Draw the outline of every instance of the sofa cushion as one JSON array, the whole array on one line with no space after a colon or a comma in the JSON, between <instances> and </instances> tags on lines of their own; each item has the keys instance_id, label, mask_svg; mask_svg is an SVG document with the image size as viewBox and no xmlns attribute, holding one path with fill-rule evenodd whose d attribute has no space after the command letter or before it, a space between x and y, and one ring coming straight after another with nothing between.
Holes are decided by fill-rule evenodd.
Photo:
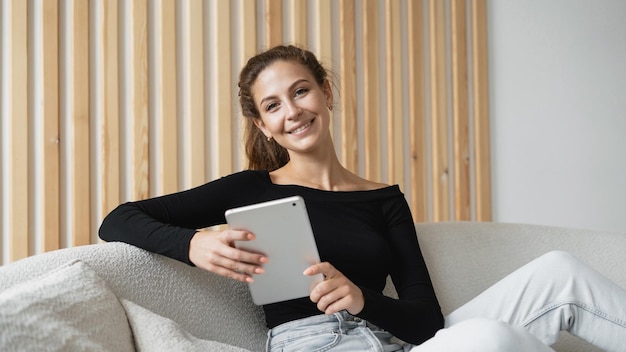
<instances>
[{"instance_id":1,"label":"sofa cushion","mask_svg":"<svg viewBox=\"0 0 626 352\"><path fill-rule=\"evenodd\" d=\"M78 350L89 351L134 351L131 330L126 317L124 309L118 299L108 288L106 284L94 271L81 261L74 260L42 276L13 286L0 293L0 349L4 351L73 351Z\"/></svg>"},{"instance_id":2,"label":"sofa cushion","mask_svg":"<svg viewBox=\"0 0 626 352\"><path fill-rule=\"evenodd\" d=\"M172 320L157 314L143 307L128 300L121 299L122 304L126 310L126 313L134 336L135 346L138 352L144 351L148 352L157 351L189 351L187 352L199 351L243 352L248 351L238 347L227 345L219 342L200 339L183 330L177 323Z\"/></svg>"}]
</instances>

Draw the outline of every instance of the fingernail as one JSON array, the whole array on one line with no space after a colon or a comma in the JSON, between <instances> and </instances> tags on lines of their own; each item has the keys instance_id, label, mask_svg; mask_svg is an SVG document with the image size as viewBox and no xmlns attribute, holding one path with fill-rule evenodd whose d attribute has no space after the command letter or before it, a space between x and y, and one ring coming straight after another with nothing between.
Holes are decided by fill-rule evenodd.
<instances>
[{"instance_id":1,"label":"fingernail","mask_svg":"<svg viewBox=\"0 0 626 352\"><path fill-rule=\"evenodd\" d=\"M262 268L255 268L254 272L257 274L261 274L264 273L264 269Z\"/></svg>"},{"instance_id":2,"label":"fingernail","mask_svg":"<svg viewBox=\"0 0 626 352\"><path fill-rule=\"evenodd\" d=\"M260 262L265 263L269 262L269 259L266 257L261 257L259 260Z\"/></svg>"}]
</instances>

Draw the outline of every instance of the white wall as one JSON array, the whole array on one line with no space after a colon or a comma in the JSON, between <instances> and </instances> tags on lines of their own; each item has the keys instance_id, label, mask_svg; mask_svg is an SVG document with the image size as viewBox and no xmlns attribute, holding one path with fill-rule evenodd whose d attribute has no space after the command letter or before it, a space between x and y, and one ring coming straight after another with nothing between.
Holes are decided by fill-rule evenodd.
<instances>
[{"instance_id":1,"label":"white wall","mask_svg":"<svg viewBox=\"0 0 626 352\"><path fill-rule=\"evenodd\" d=\"M596 229L605 229L626 232L626 0L535 0L513 1L489 0L490 95L492 132L492 162L494 221L530 223Z\"/></svg>"}]
</instances>

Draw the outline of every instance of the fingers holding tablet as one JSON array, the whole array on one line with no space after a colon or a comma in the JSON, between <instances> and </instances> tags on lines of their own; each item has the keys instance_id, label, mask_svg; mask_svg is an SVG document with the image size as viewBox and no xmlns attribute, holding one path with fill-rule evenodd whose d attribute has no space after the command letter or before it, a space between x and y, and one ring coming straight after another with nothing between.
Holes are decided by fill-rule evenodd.
<instances>
[{"instance_id":1,"label":"fingers holding tablet","mask_svg":"<svg viewBox=\"0 0 626 352\"><path fill-rule=\"evenodd\" d=\"M220 231L198 231L192 238L190 243L189 258L192 263L198 267L214 273L223 276L242 282L254 282L253 275L260 274L264 272L262 265L269 261L267 257L262 254L239 249L234 246L234 241L249 241L254 240L255 236L247 231L230 230Z\"/></svg>"},{"instance_id":2,"label":"fingers holding tablet","mask_svg":"<svg viewBox=\"0 0 626 352\"><path fill-rule=\"evenodd\" d=\"M323 274L324 280L318 283L313 287L309 296L312 302L316 303L319 310L329 315L340 311L345 310L354 315L360 313L364 306L364 298L361 289L346 277L330 263L323 262L309 267L302 273L305 275Z\"/></svg>"}]
</instances>

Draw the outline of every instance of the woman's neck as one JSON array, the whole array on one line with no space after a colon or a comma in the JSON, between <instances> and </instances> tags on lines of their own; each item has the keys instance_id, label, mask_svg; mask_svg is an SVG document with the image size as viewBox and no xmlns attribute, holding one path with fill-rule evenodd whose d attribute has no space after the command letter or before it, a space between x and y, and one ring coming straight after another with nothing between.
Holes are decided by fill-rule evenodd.
<instances>
[{"instance_id":1,"label":"woman's neck","mask_svg":"<svg viewBox=\"0 0 626 352\"><path fill-rule=\"evenodd\" d=\"M337 159L333 161L325 163L314 162L297 159L295 160L290 160L285 166L270 173L270 178L274 184L283 185L297 185L321 190L332 191L356 191L373 190L389 186L382 183L372 182L362 178L351 172L342 166Z\"/></svg>"},{"instance_id":2,"label":"woman's neck","mask_svg":"<svg viewBox=\"0 0 626 352\"><path fill-rule=\"evenodd\" d=\"M345 183L351 173L340 164L334 152L332 156L324 159L305 157L292 157L286 165L279 169L271 173L274 183L281 184L295 184L318 189L335 191L340 190Z\"/></svg>"}]
</instances>

